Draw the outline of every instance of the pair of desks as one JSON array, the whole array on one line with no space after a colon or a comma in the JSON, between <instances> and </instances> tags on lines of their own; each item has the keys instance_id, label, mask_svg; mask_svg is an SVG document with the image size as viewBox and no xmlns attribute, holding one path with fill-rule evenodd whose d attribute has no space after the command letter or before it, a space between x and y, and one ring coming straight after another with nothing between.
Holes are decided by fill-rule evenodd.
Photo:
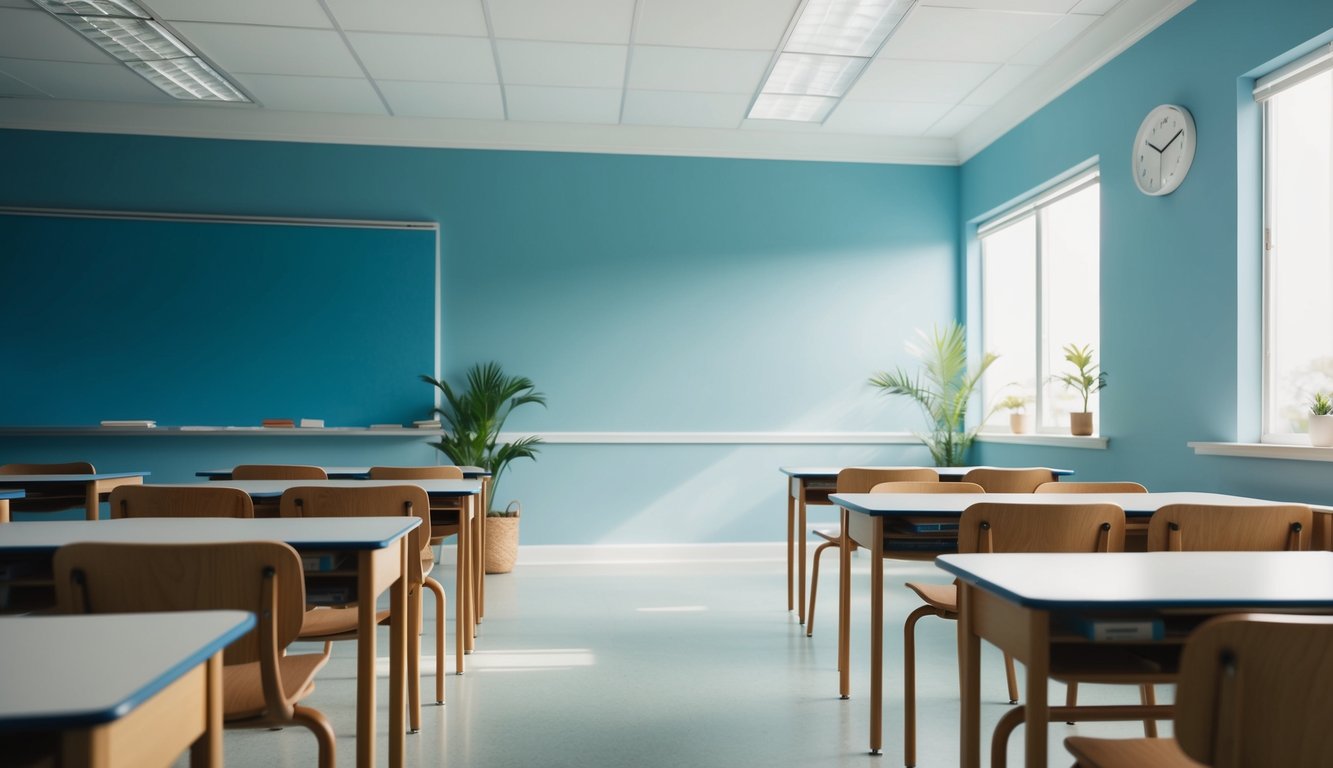
<instances>
[{"instance_id":1,"label":"pair of desks","mask_svg":"<svg viewBox=\"0 0 1333 768\"><path fill-rule=\"evenodd\" d=\"M960 672L963 678L962 755L965 768L979 766L979 639L985 639L1010 652L1027 666L1026 765L1045 767L1048 709L1046 696L1052 648L1063 642L1089 643L1088 639L1053 630L1073 617L1092 618L1129 615L1156 619L1186 613L1199 617L1250 610L1333 612L1333 553L1110 553L1079 555L960 555L906 545L902 551L886 551L885 522L894 517L957 518L973 502L1048 504L1112 503L1121 507L1129 520L1145 521L1160 507L1170 504L1262 505L1275 502L1209 493L1152 493L1144 494L833 494L829 499L841 508L843 542L839 580L839 642L840 696L850 697L850 542L866 548L870 567L870 751L877 755L883 746L882 729L884 557L933 560L960 580ZM1179 646L1184 636L1179 632L1164 642ZM949 534L922 533L923 540L942 539Z\"/></svg>"},{"instance_id":2,"label":"pair of desks","mask_svg":"<svg viewBox=\"0 0 1333 768\"><path fill-rule=\"evenodd\" d=\"M307 589L345 585L356 594L358 615L356 733L357 767L374 767L376 751L376 600L388 588L390 596L389 764L395 768L404 765L406 697L407 616L406 557L419 555L408 551L409 533L421 524L417 517L396 516L365 518L283 518L261 519L170 518L99 521L61 521L17 522L0 526L0 586L7 590L12 609L36 608L51 604L52 557L60 547L73 542L191 543L272 540L287 542L306 559L331 557L346 564L331 572L306 571ZM61 686L71 680L62 673L51 679ZM81 648L98 645L84 636ZM14 605L16 598L29 597L27 604ZM78 691L82 678L68 686Z\"/></svg>"}]
</instances>

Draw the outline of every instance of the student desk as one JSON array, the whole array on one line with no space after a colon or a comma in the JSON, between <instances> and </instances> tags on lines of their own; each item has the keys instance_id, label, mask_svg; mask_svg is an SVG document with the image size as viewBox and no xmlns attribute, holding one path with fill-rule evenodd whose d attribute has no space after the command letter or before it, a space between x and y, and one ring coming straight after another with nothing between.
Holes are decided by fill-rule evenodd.
<instances>
[{"instance_id":1,"label":"student desk","mask_svg":"<svg viewBox=\"0 0 1333 768\"><path fill-rule=\"evenodd\" d=\"M1147 519L1161 506L1180 503L1242 505L1261 505L1275 502L1219 494L1177 493L1051 494L833 494L828 498L841 508L843 543L841 550L839 582L839 642L840 695L846 699L850 694L850 573L851 541L867 549L870 562L871 643L870 648L870 751L877 754L882 746L883 618L883 562L885 557L915 560L929 560L956 549L957 529L908 534L892 533L891 540L899 549L886 549L886 519L907 517L956 519L973 503L1075 504L1110 503L1121 507L1129 518Z\"/></svg>"},{"instance_id":2,"label":"student desk","mask_svg":"<svg viewBox=\"0 0 1333 768\"><path fill-rule=\"evenodd\" d=\"M481 580L478 573L482 557L479 548L479 537L474 535L479 527L476 521L485 515L476 515L477 503L482 492L482 481L476 480L289 480L220 481L209 483L209 487L223 486L244 490L259 505L267 505L274 511L284 492L289 488L314 486L360 488L375 486L413 485L423 488L432 502L443 501L458 505L460 519L455 591L456 659L456 674L463 674L463 655L474 650L479 599L478 584ZM189 485L168 484L179 488Z\"/></svg>"},{"instance_id":3,"label":"student desk","mask_svg":"<svg viewBox=\"0 0 1333 768\"><path fill-rule=\"evenodd\" d=\"M172 765L183 750L191 749L191 766L222 766L222 709L221 672L223 648L255 626L255 615L241 611L195 611L187 612L0 618L0 673L0 732L18 733L27 742L36 731L59 735L54 744L62 766L147 768Z\"/></svg>"},{"instance_id":4,"label":"student desk","mask_svg":"<svg viewBox=\"0 0 1333 768\"><path fill-rule=\"evenodd\" d=\"M141 484L149 472L120 472L119 473L65 474L0 475L0 488L24 488L35 496L45 493L57 494L63 490L70 493L81 491L85 497L85 512L87 520L98 520L100 501L118 486Z\"/></svg>"},{"instance_id":5,"label":"student desk","mask_svg":"<svg viewBox=\"0 0 1333 768\"><path fill-rule=\"evenodd\" d=\"M986 640L1008 652L1026 666L1025 762L1028 767L1047 767L1048 679L1054 654L1071 651L1082 657L1103 646L1066 627L1071 619L1161 621L1165 629L1164 641L1114 642L1114 646L1177 651L1191 628L1218 614L1253 611L1333 614L1333 552L1178 552L1077 554L958 554L941 556L936 564L960 580L959 662L962 680L961 765L965 768L980 768L980 640Z\"/></svg>"},{"instance_id":6,"label":"student desk","mask_svg":"<svg viewBox=\"0 0 1333 768\"><path fill-rule=\"evenodd\" d=\"M305 519L301 518L245 519L191 518L144 518L92 522L82 521L15 522L0 527L0 585L9 585L12 599L15 586L50 588L51 559L58 548L72 542L185 543L274 540L285 542L302 554L303 558L354 553L356 557L349 566L329 573L306 571L307 594L341 588L357 600L359 624L357 647L357 766L367 768L375 764L376 626L376 599L388 587L391 595L390 644L389 757L392 768L403 766L406 700L407 600L405 581L408 533L421 523L416 516Z\"/></svg>"},{"instance_id":7,"label":"student desk","mask_svg":"<svg viewBox=\"0 0 1333 768\"><path fill-rule=\"evenodd\" d=\"M0 489L0 523L6 523L10 521L10 499L22 499L26 493L21 489L14 489Z\"/></svg>"},{"instance_id":8,"label":"student desk","mask_svg":"<svg viewBox=\"0 0 1333 768\"><path fill-rule=\"evenodd\" d=\"M829 495L836 491L837 475L844 467L801 467L779 467L778 470L788 477L786 493L787 498L787 611L797 610L799 623L803 625L806 617L807 505L830 505ZM967 472L977 467L933 467L943 481L959 481ZM1051 469L1057 477L1073 474L1072 470ZM797 596L794 604L794 592Z\"/></svg>"}]
</instances>

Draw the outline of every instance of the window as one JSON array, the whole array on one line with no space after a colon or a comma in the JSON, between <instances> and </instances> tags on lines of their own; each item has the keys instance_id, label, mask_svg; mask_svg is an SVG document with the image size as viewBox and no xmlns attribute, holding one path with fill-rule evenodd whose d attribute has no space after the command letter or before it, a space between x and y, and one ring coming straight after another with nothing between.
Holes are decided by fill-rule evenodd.
<instances>
[{"instance_id":1,"label":"window","mask_svg":"<svg viewBox=\"0 0 1333 768\"><path fill-rule=\"evenodd\" d=\"M1091 346L1099 363L1099 244L1100 204L1098 171L1086 173L979 227L981 254L981 311L983 348L1000 356L982 379L982 395L987 408L1009 395L1023 398L1039 432L1069 433L1069 412L1083 410L1081 397L1050 377L1070 370L1062 349L1068 345ZM1097 397L1094 393L1087 407L1095 412ZM991 427L999 429L998 418Z\"/></svg>"},{"instance_id":2,"label":"window","mask_svg":"<svg viewBox=\"0 0 1333 768\"><path fill-rule=\"evenodd\" d=\"M1333 66L1333 47L1326 47L1258 81L1254 94L1264 107L1264 252L1263 429L1265 442L1304 442L1311 397L1318 392L1333 393L1333 215Z\"/></svg>"}]
</instances>

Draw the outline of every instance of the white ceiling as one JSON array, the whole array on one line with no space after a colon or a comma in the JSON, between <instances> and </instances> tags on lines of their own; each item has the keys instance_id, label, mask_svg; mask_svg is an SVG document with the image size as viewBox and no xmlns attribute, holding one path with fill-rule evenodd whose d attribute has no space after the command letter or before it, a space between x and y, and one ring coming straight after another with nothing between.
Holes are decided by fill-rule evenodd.
<instances>
[{"instance_id":1,"label":"white ceiling","mask_svg":"<svg viewBox=\"0 0 1333 768\"><path fill-rule=\"evenodd\" d=\"M361 143L932 163L954 163L968 157L1192 2L1188 0L920 0L824 125L749 120L744 117L801 0L203 0L139 0L254 98L255 105L191 104L174 101L26 0L0 0L0 127Z\"/></svg>"}]
</instances>

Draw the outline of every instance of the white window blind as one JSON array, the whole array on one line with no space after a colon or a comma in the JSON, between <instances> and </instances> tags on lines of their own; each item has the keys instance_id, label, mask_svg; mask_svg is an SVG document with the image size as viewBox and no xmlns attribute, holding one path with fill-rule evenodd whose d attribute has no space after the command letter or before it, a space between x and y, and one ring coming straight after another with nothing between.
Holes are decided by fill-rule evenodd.
<instances>
[{"instance_id":1,"label":"white window blind","mask_svg":"<svg viewBox=\"0 0 1333 768\"><path fill-rule=\"evenodd\" d=\"M1256 80L1253 92L1256 101L1263 102L1284 91L1300 84L1327 71L1333 70L1333 43L1329 43L1285 66Z\"/></svg>"}]
</instances>

